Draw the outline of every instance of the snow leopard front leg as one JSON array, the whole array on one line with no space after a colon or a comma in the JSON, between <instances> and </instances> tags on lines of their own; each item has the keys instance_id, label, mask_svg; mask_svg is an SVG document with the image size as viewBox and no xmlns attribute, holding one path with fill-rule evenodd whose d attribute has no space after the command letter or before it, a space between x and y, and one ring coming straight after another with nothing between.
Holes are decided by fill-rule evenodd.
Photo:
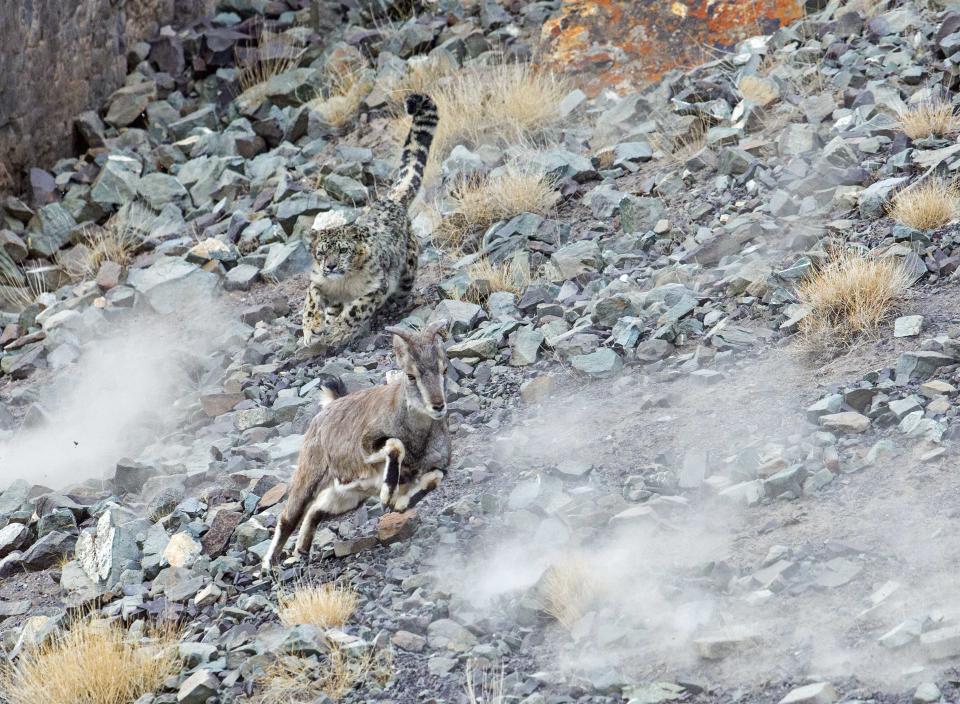
<instances>
[{"instance_id":1,"label":"snow leopard front leg","mask_svg":"<svg viewBox=\"0 0 960 704\"><path fill-rule=\"evenodd\" d=\"M321 340L329 344L334 344L347 342L362 331L384 303L386 298L382 290L378 288L363 295L346 305L341 313L334 318L328 318Z\"/></svg>"},{"instance_id":2,"label":"snow leopard front leg","mask_svg":"<svg viewBox=\"0 0 960 704\"><path fill-rule=\"evenodd\" d=\"M323 336L328 320L325 304L316 288L311 286L308 290L304 303L302 323L304 345L309 346L317 338Z\"/></svg>"}]
</instances>

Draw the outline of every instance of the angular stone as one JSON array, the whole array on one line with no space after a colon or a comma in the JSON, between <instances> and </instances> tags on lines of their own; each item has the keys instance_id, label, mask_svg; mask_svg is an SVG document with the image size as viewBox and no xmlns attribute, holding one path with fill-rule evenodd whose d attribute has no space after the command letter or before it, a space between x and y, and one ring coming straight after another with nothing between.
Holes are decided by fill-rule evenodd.
<instances>
[{"instance_id":1,"label":"angular stone","mask_svg":"<svg viewBox=\"0 0 960 704\"><path fill-rule=\"evenodd\" d=\"M571 279L583 273L597 270L601 265L601 253L598 244L591 240L582 240L567 245L556 251L551 257L551 262L557 269L562 279Z\"/></svg>"},{"instance_id":2,"label":"angular stone","mask_svg":"<svg viewBox=\"0 0 960 704\"><path fill-rule=\"evenodd\" d=\"M533 364L537 361L538 352L544 341L544 333L531 327L525 327L516 332L511 348L511 355L510 362L511 366L527 366Z\"/></svg>"},{"instance_id":3,"label":"angular stone","mask_svg":"<svg viewBox=\"0 0 960 704\"><path fill-rule=\"evenodd\" d=\"M419 521L416 511L412 509L402 513L392 512L384 515L379 519L377 537L382 544L388 545L410 539L415 534Z\"/></svg>"},{"instance_id":4,"label":"angular stone","mask_svg":"<svg viewBox=\"0 0 960 704\"><path fill-rule=\"evenodd\" d=\"M901 354L896 363L895 376L897 383L904 383L916 379L928 379L935 371L941 367L958 363L958 360L949 355L934 351L914 351Z\"/></svg>"},{"instance_id":5,"label":"angular stone","mask_svg":"<svg viewBox=\"0 0 960 704\"><path fill-rule=\"evenodd\" d=\"M18 523L11 523L0 530L0 558L4 557L12 552L24 546L29 536L29 529L25 525Z\"/></svg>"},{"instance_id":6,"label":"angular stone","mask_svg":"<svg viewBox=\"0 0 960 704\"><path fill-rule=\"evenodd\" d=\"M926 656L933 660L952 659L960 656L960 626L952 626L922 633L920 637L920 644Z\"/></svg>"},{"instance_id":7,"label":"angular stone","mask_svg":"<svg viewBox=\"0 0 960 704\"><path fill-rule=\"evenodd\" d=\"M470 651L478 642L476 637L462 625L450 619L441 619L432 622L427 628L427 639L430 647L438 650L445 649L453 652L462 653Z\"/></svg>"},{"instance_id":8,"label":"angular stone","mask_svg":"<svg viewBox=\"0 0 960 704\"><path fill-rule=\"evenodd\" d=\"M96 584L105 584L109 586L116 584L122 572L138 562L140 555L135 533L118 525L116 511L106 510L99 518L95 527L85 529L80 535L76 547L76 557L88 578Z\"/></svg>"},{"instance_id":9,"label":"angular stone","mask_svg":"<svg viewBox=\"0 0 960 704\"><path fill-rule=\"evenodd\" d=\"M850 411L824 415L819 418L819 424L826 429L855 434L865 432L870 426L870 419L862 414Z\"/></svg>"},{"instance_id":10,"label":"angular stone","mask_svg":"<svg viewBox=\"0 0 960 704\"><path fill-rule=\"evenodd\" d=\"M922 315L899 316L894 322L894 338L913 337L919 335L922 329L924 319Z\"/></svg>"},{"instance_id":11,"label":"angular stone","mask_svg":"<svg viewBox=\"0 0 960 704\"><path fill-rule=\"evenodd\" d=\"M108 111L104 119L106 123L115 127L125 127L137 120L151 102L157 99L157 87L153 81L145 81L120 88L110 96Z\"/></svg>"},{"instance_id":12,"label":"angular stone","mask_svg":"<svg viewBox=\"0 0 960 704\"><path fill-rule=\"evenodd\" d=\"M122 155L111 155L107 159L92 186L90 193L91 200L102 205L122 205L136 197L138 190L139 178L142 171L142 165L138 160Z\"/></svg>"},{"instance_id":13,"label":"angular stone","mask_svg":"<svg viewBox=\"0 0 960 704\"><path fill-rule=\"evenodd\" d=\"M219 681L212 671L205 669L201 669L189 676L180 687L177 694L177 704L205 704L209 698L216 696L220 685Z\"/></svg>"},{"instance_id":14,"label":"angular stone","mask_svg":"<svg viewBox=\"0 0 960 704\"><path fill-rule=\"evenodd\" d=\"M38 570L52 567L64 559L74 548L77 541L74 536L54 531L44 536L36 542L22 555L21 560L24 566L32 570ZM10 558L17 553L11 553Z\"/></svg>"},{"instance_id":15,"label":"angular stone","mask_svg":"<svg viewBox=\"0 0 960 704\"><path fill-rule=\"evenodd\" d=\"M128 276L128 282L136 290L145 296L151 307L160 314L183 313L183 300L204 301L212 299L219 286L219 279L217 275L206 271L191 263L177 257L163 257L146 269L133 269Z\"/></svg>"},{"instance_id":16,"label":"angular stone","mask_svg":"<svg viewBox=\"0 0 960 704\"><path fill-rule=\"evenodd\" d=\"M216 557L223 553L237 527L245 516L237 511L218 510L209 528L201 540L203 554L212 557Z\"/></svg>"},{"instance_id":17,"label":"angular stone","mask_svg":"<svg viewBox=\"0 0 960 704\"><path fill-rule=\"evenodd\" d=\"M202 552L202 545L192 535L186 532L179 532L172 536L163 552L163 556L169 564L174 567L183 567L190 568Z\"/></svg>"},{"instance_id":18,"label":"angular stone","mask_svg":"<svg viewBox=\"0 0 960 704\"><path fill-rule=\"evenodd\" d=\"M780 704L832 704L839 699L839 695L832 685L828 683L822 682L803 686L792 690L780 700Z\"/></svg>"},{"instance_id":19,"label":"angular stone","mask_svg":"<svg viewBox=\"0 0 960 704\"><path fill-rule=\"evenodd\" d=\"M621 370L624 364L618 354L609 348L600 348L594 352L584 355L575 355L570 358L571 365L578 371L594 378L603 379L615 377Z\"/></svg>"}]
</instances>

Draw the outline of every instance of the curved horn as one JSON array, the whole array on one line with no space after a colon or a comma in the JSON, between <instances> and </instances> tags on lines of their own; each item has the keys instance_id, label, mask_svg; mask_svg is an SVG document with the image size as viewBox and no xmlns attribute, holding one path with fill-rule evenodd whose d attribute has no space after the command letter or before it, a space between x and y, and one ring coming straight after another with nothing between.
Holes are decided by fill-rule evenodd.
<instances>
[{"instance_id":1,"label":"curved horn","mask_svg":"<svg viewBox=\"0 0 960 704\"><path fill-rule=\"evenodd\" d=\"M429 324L424 331L426 335L432 338L442 333L442 337L446 338L448 322L446 319L440 319Z\"/></svg>"},{"instance_id":2,"label":"curved horn","mask_svg":"<svg viewBox=\"0 0 960 704\"><path fill-rule=\"evenodd\" d=\"M407 328L399 326L388 326L383 329L387 332L393 334L408 342L412 342L412 331Z\"/></svg>"}]
</instances>

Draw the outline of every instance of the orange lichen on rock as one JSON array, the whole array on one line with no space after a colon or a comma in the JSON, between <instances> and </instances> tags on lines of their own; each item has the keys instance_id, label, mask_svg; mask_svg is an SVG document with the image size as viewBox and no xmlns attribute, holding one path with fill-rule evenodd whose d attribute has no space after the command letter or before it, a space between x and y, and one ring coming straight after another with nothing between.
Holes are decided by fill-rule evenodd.
<instances>
[{"instance_id":1,"label":"orange lichen on rock","mask_svg":"<svg viewBox=\"0 0 960 704\"><path fill-rule=\"evenodd\" d=\"M579 74L586 84L581 87L589 94L595 95L605 88L633 89L656 80L673 68L690 66L702 61L705 46L727 51L747 36L770 32L801 17L804 4L801 0L677 0L670 2L635 2L631 0L565 0L559 13L544 25L542 32L546 60L558 69Z\"/></svg>"}]
</instances>

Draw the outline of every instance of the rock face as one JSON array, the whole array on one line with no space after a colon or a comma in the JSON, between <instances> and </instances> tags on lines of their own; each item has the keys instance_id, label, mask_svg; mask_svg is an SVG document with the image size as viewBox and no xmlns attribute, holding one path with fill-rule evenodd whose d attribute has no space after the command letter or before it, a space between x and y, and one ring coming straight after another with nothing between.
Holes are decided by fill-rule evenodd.
<instances>
[{"instance_id":1,"label":"rock face","mask_svg":"<svg viewBox=\"0 0 960 704\"><path fill-rule=\"evenodd\" d=\"M72 152L72 144L63 136L72 134L74 119L85 110L98 108L113 91L122 85L127 72L127 52L134 43L152 38L164 24L186 24L211 12L213 0L132 0L123 4L108 0L83 0L67 3L50 0L11 0L4 4L0 33L0 86L0 154L4 155L0 163L15 181L26 166L45 165ZM43 85L57 85L57 91L37 89Z\"/></svg>"},{"instance_id":2,"label":"rock face","mask_svg":"<svg viewBox=\"0 0 960 704\"><path fill-rule=\"evenodd\" d=\"M561 10L543 25L542 37L547 45L547 58L558 67L575 73L581 78L588 73L591 78L582 88L590 95L610 86L634 86L658 79L671 69L699 62L701 46L729 49L739 41L758 32L758 27L767 33L804 15L804 3L798 0L764 0L747 3L736 0L689 0L685 2L650 3L627 0L564 0Z\"/></svg>"}]
</instances>

